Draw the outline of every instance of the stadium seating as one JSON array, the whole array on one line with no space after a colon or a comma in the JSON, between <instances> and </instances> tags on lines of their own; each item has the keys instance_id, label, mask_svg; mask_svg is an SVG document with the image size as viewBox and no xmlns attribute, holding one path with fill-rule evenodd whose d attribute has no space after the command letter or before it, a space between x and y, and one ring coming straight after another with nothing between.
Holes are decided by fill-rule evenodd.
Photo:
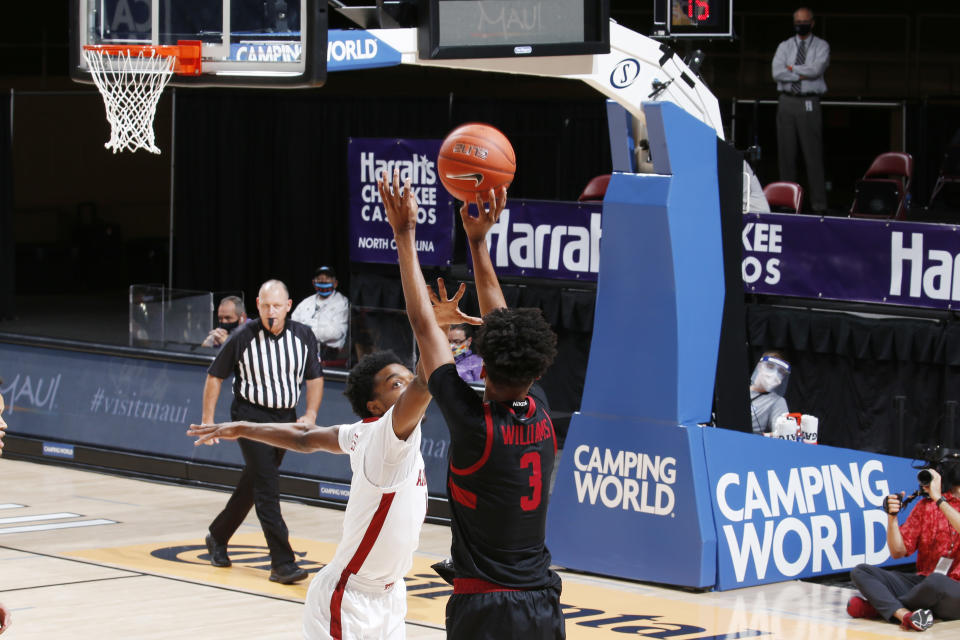
<instances>
[{"instance_id":1,"label":"stadium seating","mask_svg":"<svg viewBox=\"0 0 960 640\"><path fill-rule=\"evenodd\" d=\"M910 189L913 171L913 159L910 154L899 152L887 152L877 156L864 175L856 184L854 201L850 209L850 217L904 220L907 213L907 195Z\"/></svg>"},{"instance_id":2,"label":"stadium seating","mask_svg":"<svg viewBox=\"0 0 960 640\"><path fill-rule=\"evenodd\" d=\"M777 213L799 213L803 198L803 190L801 186L794 182L779 181L770 183L763 188L763 192L771 211Z\"/></svg>"}]
</instances>

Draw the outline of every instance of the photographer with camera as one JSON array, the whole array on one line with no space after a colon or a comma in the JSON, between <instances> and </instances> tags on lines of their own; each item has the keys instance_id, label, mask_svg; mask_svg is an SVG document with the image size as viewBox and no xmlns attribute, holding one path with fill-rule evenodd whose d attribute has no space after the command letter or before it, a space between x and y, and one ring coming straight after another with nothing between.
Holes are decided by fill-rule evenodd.
<instances>
[{"instance_id":1,"label":"photographer with camera","mask_svg":"<svg viewBox=\"0 0 960 640\"><path fill-rule=\"evenodd\" d=\"M934 468L922 469L918 475L921 486L912 496L905 498L905 492L887 496L883 506L888 515L887 544L892 558L902 558L917 551L916 574L911 574L862 564L851 570L851 579L865 597L855 596L848 601L847 612L853 618L881 618L891 621L899 621L901 627L907 630L923 631L931 627L935 617L945 620L960 619L960 499L960 462L941 460L938 465L944 476ZM901 526L897 516L913 498L925 494ZM950 489L944 494L941 489L942 484Z\"/></svg>"}]
</instances>

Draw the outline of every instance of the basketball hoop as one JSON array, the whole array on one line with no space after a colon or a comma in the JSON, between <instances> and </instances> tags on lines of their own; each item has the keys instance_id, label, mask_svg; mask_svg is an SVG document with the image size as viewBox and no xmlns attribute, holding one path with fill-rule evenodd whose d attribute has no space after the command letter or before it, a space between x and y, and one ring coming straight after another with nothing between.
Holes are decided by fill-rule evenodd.
<instances>
[{"instance_id":1,"label":"basketball hoop","mask_svg":"<svg viewBox=\"0 0 960 640\"><path fill-rule=\"evenodd\" d=\"M201 41L182 41L176 45L84 45L83 55L93 80L104 100L107 119L111 126L111 137L104 147L115 152L124 150L135 151L142 148L157 154L161 153L154 140L153 122L159 97L173 74L198 75L201 69Z\"/></svg>"}]
</instances>

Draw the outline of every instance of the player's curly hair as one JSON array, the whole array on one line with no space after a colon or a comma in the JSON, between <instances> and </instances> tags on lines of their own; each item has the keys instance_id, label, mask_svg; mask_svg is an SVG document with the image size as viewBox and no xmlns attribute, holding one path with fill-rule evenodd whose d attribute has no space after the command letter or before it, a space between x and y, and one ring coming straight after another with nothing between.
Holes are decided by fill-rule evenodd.
<instances>
[{"instance_id":1,"label":"player's curly hair","mask_svg":"<svg viewBox=\"0 0 960 640\"><path fill-rule=\"evenodd\" d=\"M487 313L483 318L483 325L478 328L471 348L483 358L487 377L493 382L511 386L527 385L543 375L552 363L556 355L556 336L538 308L522 308L510 309L502 308Z\"/></svg>"},{"instance_id":2,"label":"player's curly hair","mask_svg":"<svg viewBox=\"0 0 960 640\"><path fill-rule=\"evenodd\" d=\"M370 418L374 415L367 409L367 403L373 399L373 379L384 368L392 364L405 364L392 350L374 352L365 356L350 370L343 393L348 399L355 414L362 419Z\"/></svg>"}]
</instances>

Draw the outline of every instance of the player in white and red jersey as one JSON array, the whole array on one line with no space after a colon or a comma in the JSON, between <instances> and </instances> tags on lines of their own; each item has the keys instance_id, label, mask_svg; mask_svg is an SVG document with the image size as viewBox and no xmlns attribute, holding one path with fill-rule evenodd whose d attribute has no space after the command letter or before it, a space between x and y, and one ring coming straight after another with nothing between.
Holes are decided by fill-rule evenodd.
<instances>
[{"instance_id":1,"label":"player in white and red jersey","mask_svg":"<svg viewBox=\"0 0 960 640\"><path fill-rule=\"evenodd\" d=\"M208 425L192 425L187 435L198 436L197 444L242 437L301 452L324 451L351 455L352 479L340 543L331 562L320 571L308 588L302 633L307 640L375 638L385 640L402 640L405 636L406 597L403 577L411 566L427 504L426 478L420 448L420 422L431 397L422 376L414 376L392 352L378 352L364 357L350 372L345 393L361 421L354 424L326 427L296 423L271 424L238 422ZM437 323L448 324L455 315L460 321L479 322L460 313L456 305L463 293L463 286L452 299L442 303L434 297Z\"/></svg>"}]
</instances>

